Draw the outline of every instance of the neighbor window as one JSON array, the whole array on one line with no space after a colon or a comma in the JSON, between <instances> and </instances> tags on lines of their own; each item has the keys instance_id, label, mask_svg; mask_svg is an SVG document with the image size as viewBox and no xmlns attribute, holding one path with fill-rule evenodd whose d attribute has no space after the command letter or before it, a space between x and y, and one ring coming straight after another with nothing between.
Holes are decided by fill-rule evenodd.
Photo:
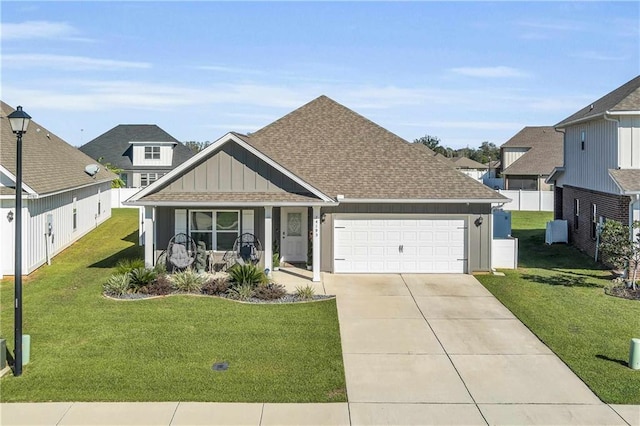
<instances>
[{"instance_id":1,"label":"neighbor window","mask_svg":"<svg viewBox=\"0 0 640 426\"><path fill-rule=\"evenodd\" d=\"M223 251L232 250L234 242L238 238L240 230L239 211L190 211L190 235L195 241L204 241L207 250Z\"/></svg>"},{"instance_id":2,"label":"neighbor window","mask_svg":"<svg viewBox=\"0 0 640 426\"><path fill-rule=\"evenodd\" d=\"M575 198L577 199L574 199L574 229L576 229L576 231L579 227L579 210L580 206L579 199Z\"/></svg>"},{"instance_id":3,"label":"neighbor window","mask_svg":"<svg viewBox=\"0 0 640 426\"><path fill-rule=\"evenodd\" d=\"M145 146L144 150L145 154L145 159L159 160L160 158L160 147L158 146Z\"/></svg>"},{"instance_id":4,"label":"neighbor window","mask_svg":"<svg viewBox=\"0 0 640 426\"><path fill-rule=\"evenodd\" d=\"M76 231L77 229L77 206L76 208L77 198L75 197L73 197L73 201L72 218L72 227L73 231Z\"/></svg>"},{"instance_id":5,"label":"neighbor window","mask_svg":"<svg viewBox=\"0 0 640 426\"><path fill-rule=\"evenodd\" d=\"M581 144L581 150L585 150L586 130L581 130L581 136L580 134Z\"/></svg>"},{"instance_id":6,"label":"neighbor window","mask_svg":"<svg viewBox=\"0 0 640 426\"><path fill-rule=\"evenodd\" d=\"M141 173L140 178L140 185L143 187L147 186L151 184L156 181L159 177L159 173Z\"/></svg>"},{"instance_id":7,"label":"neighbor window","mask_svg":"<svg viewBox=\"0 0 640 426\"><path fill-rule=\"evenodd\" d=\"M128 173L121 173L120 172L119 177L122 181L124 185L124 187L127 187L128 185Z\"/></svg>"}]
</instances>

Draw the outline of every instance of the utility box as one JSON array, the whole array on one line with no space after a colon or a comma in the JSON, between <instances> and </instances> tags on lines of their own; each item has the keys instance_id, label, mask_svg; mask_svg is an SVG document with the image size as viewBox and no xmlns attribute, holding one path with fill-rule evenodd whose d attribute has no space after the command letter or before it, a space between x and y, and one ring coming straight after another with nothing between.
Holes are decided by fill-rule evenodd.
<instances>
[{"instance_id":1,"label":"utility box","mask_svg":"<svg viewBox=\"0 0 640 426\"><path fill-rule=\"evenodd\" d=\"M493 212L493 239L503 239L510 238L512 230L511 223L511 211L497 210Z\"/></svg>"}]
</instances>

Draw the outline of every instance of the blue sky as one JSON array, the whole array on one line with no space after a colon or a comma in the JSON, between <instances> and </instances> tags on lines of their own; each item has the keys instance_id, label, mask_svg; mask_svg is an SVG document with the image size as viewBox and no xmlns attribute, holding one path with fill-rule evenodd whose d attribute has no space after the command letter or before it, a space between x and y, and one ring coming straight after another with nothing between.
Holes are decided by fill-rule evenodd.
<instances>
[{"instance_id":1,"label":"blue sky","mask_svg":"<svg viewBox=\"0 0 640 426\"><path fill-rule=\"evenodd\" d=\"M155 123L180 140L213 141L228 131L253 132L323 93L409 141L427 134L440 137L442 144L455 148L479 146L483 140L500 145L526 125L552 125L640 73L640 5L636 2L381 2L282 3L185 2L1 2L1 99L13 106L21 105L34 119L73 145L81 145L119 124Z\"/></svg>"}]
</instances>

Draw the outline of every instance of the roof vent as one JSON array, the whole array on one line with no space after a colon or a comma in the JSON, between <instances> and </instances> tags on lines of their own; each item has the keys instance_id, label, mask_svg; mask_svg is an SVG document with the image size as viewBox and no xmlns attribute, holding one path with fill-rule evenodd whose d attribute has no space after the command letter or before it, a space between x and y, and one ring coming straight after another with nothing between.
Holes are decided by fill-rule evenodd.
<instances>
[{"instance_id":1,"label":"roof vent","mask_svg":"<svg viewBox=\"0 0 640 426\"><path fill-rule=\"evenodd\" d=\"M590 106L590 111L594 109L594 105L592 103Z\"/></svg>"}]
</instances>

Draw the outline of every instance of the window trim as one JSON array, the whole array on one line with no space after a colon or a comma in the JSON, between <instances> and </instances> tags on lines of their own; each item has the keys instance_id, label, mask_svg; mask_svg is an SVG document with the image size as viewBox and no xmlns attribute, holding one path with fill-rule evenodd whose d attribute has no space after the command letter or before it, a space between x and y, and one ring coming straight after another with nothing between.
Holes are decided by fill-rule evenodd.
<instances>
[{"instance_id":1,"label":"window trim","mask_svg":"<svg viewBox=\"0 0 640 426\"><path fill-rule=\"evenodd\" d=\"M591 239L595 241L597 237L598 216L597 215L597 204L595 203L591 203L591 229L590 231L591 235Z\"/></svg>"},{"instance_id":2,"label":"window trim","mask_svg":"<svg viewBox=\"0 0 640 426\"><path fill-rule=\"evenodd\" d=\"M215 252L221 252L226 250L216 250L217 242L217 232L230 233L236 232L236 239L241 235L241 210L233 209L187 209L188 234L191 238L194 232L199 233L212 233L211 242L212 242L211 249L207 248L207 250L211 250ZM237 214L238 229L236 231L230 230L216 230L217 218L217 212L232 212ZM196 230L192 229L192 213L196 213L199 212L212 213L212 230Z\"/></svg>"},{"instance_id":3,"label":"window trim","mask_svg":"<svg viewBox=\"0 0 640 426\"><path fill-rule=\"evenodd\" d=\"M161 177L164 175L156 172L154 173L148 172L144 172L146 173L140 173L140 185L141 187L145 187L150 185L156 181ZM155 176L154 177L153 180L149 180L151 175ZM143 176L145 176L144 180L148 183L144 184L143 183Z\"/></svg>"},{"instance_id":4,"label":"window trim","mask_svg":"<svg viewBox=\"0 0 640 426\"><path fill-rule=\"evenodd\" d=\"M147 145L149 146L144 146L144 159L147 160L160 160L161 154L161 147L157 145Z\"/></svg>"}]
</instances>

